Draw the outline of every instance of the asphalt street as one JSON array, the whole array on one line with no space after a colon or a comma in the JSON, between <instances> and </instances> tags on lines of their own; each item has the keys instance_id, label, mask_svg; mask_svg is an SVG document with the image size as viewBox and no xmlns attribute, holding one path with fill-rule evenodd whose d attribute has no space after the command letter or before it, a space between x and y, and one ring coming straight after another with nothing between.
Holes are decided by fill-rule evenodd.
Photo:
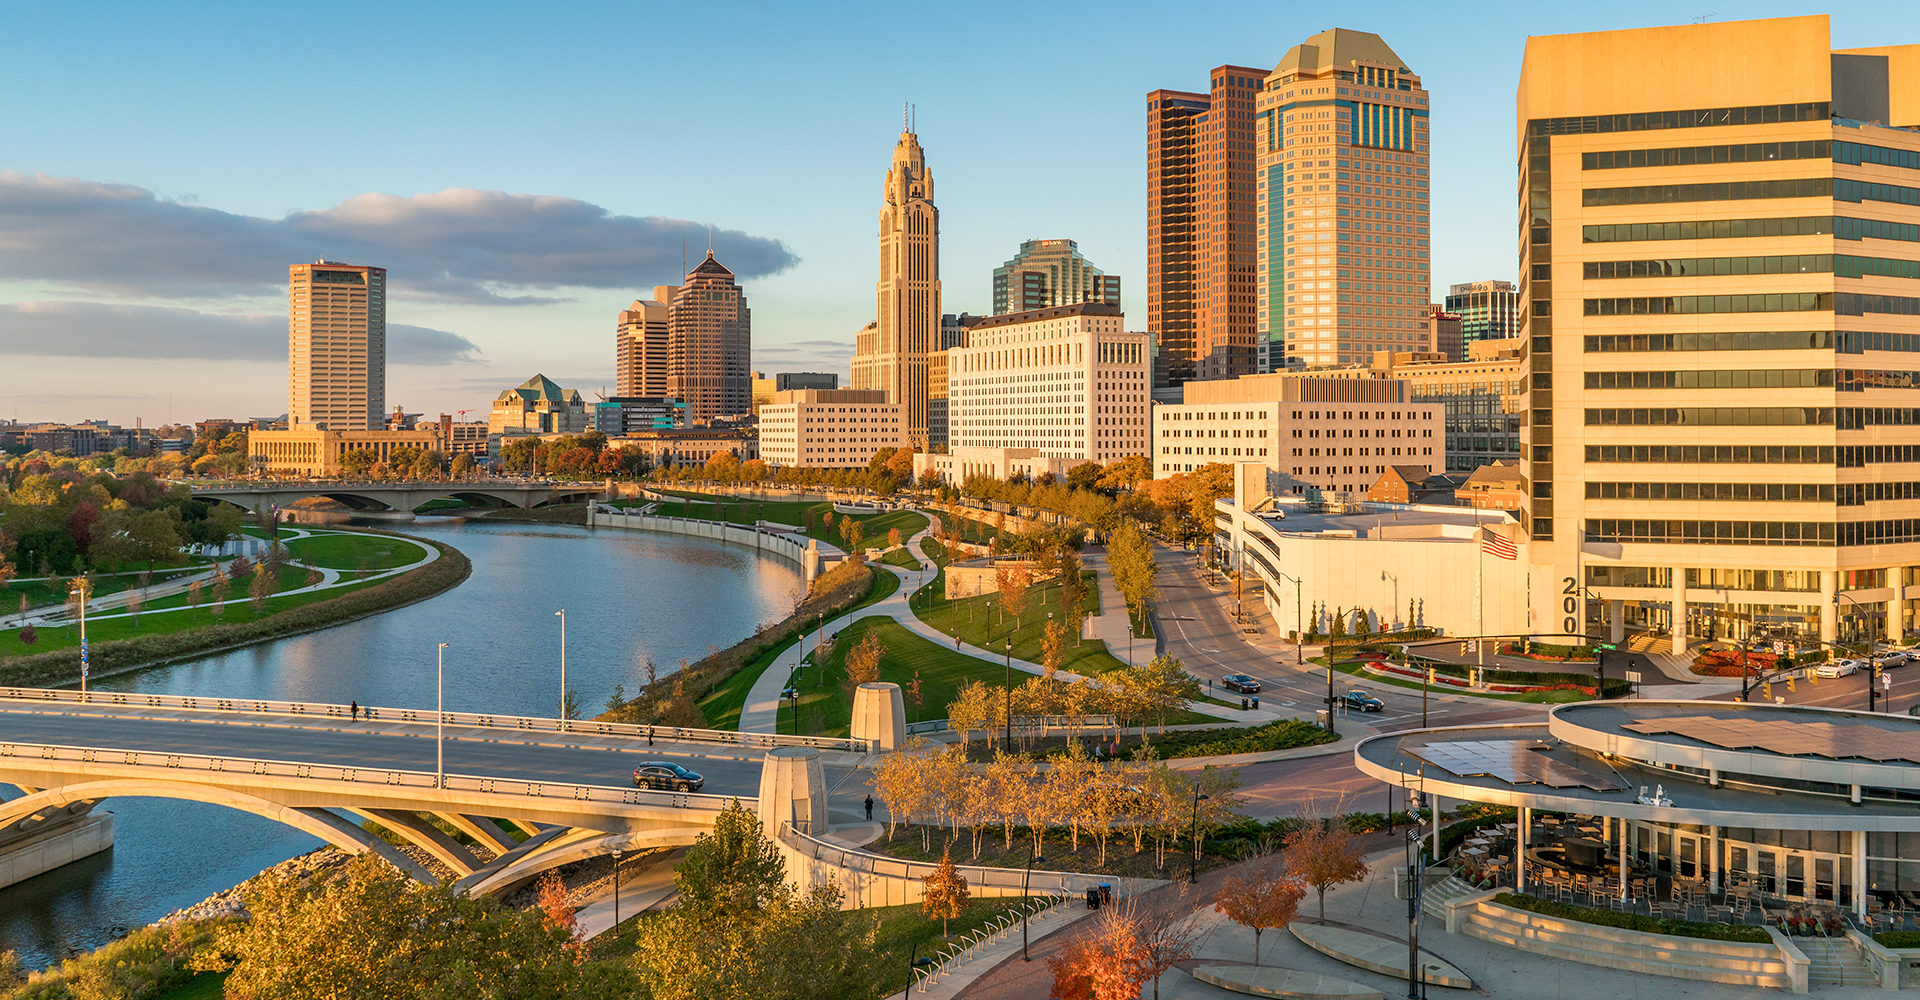
<instances>
[{"instance_id":1,"label":"asphalt street","mask_svg":"<svg viewBox=\"0 0 1920 1000\"><path fill-rule=\"evenodd\" d=\"M345 722L340 720L147 710L125 706L31 705L0 702L0 741L236 757L346 767L432 772L437 764L432 724ZM707 778L703 793L758 797L762 755L749 749L732 750L694 744L647 744L594 736L569 737L550 733L521 738L508 731L447 726L444 763L449 774L613 786L630 785L633 768L647 759L674 760ZM839 785L851 768L827 767L828 786Z\"/></svg>"}]
</instances>

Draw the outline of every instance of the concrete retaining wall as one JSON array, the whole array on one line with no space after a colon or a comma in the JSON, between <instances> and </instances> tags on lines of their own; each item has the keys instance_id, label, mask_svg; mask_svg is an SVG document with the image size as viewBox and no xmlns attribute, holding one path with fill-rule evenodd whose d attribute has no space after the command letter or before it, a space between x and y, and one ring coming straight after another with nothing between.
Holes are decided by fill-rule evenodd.
<instances>
[{"instance_id":1,"label":"concrete retaining wall","mask_svg":"<svg viewBox=\"0 0 1920 1000\"><path fill-rule=\"evenodd\" d=\"M1808 992L1807 957L1779 936L1769 944L1715 941L1634 931L1542 915L1481 899L1467 911L1461 929L1466 935L1557 959L1680 979L1789 989L1797 993Z\"/></svg>"},{"instance_id":2,"label":"concrete retaining wall","mask_svg":"<svg viewBox=\"0 0 1920 1000\"><path fill-rule=\"evenodd\" d=\"M857 909L921 902L924 894L924 877L939 866L932 863L907 861L852 848L794 831L791 826L783 827L775 841L791 875L804 884L832 879L845 891L844 908ZM1087 888L1110 882L1116 895L1130 895L1163 885L1161 880L1116 878L1087 874L1033 871L1029 879L1025 871L956 864L974 898L1042 894L1060 891L1081 896ZM906 831L901 836L919 837L919 831Z\"/></svg>"},{"instance_id":3,"label":"concrete retaining wall","mask_svg":"<svg viewBox=\"0 0 1920 1000\"><path fill-rule=\"evenodd\" d=\"M775 532L755 527L702 520L660 516L631 512L615 512L597 506L588 508L588 525L594 527L609 527L670 533L739 544L786 561L801 569L809 586L824 568L824 559L810 544L812 540L798 533Z\"/></svg>"},{"instance_id":4,"label":"concrete retaining wall","mask_svg":"<svg viewBox=\"0 0 1920 1000\"><path fill-rule=\"evenodd\" d=\"M111 849L115 840L112 813L99 812L91 815L83 821L8 846L0 855L0 888L4 888L67 864Z\"/></svg>"}]
</instances>

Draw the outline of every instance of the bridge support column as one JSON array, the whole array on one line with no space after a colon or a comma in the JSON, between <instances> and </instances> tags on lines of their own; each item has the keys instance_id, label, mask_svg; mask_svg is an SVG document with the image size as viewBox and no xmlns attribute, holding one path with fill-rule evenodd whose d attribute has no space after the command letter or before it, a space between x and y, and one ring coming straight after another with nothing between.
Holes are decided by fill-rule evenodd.
<instances>
[{"instance_id":1,"label":"bridge support column","mask_svg":"<svg viewBox=\"0 0 1920 1000\"><path fill-rule=\"evenodd\" d=\"M818 539L809 539L803 562L803 567L806 585L810 588L812 584L822 570L823 560L818 547Z\"/></svg>"},{"instance_id":2,"label":"bridge support column","mask_svg":"<svg viewBox=\"0 0 1920 1000\"><path fill-rule=\"evenodd\" d=\"M780 827L791 824L796 831L817 835L824 834L829 828L826 796L828 792L819 751L811 747L780 747L769 751L764 760L759 793L758 812L767 835L777 841Z\"/></svg>"},{"instance_id":3,"label":"bridge support column","mask_svg":"<svg viewBox=\"0 0 1920 1000\"><path fill-rule=\"evenodd\" d=\"M902 691L898 685L890 682L867 682L856 688L852 714L851 737L868 740L873 750L895 751L905 742L906 726Z\"/></svg>"},{"instance_id":4,"label":"bridge support column","mask_svg":"<svg viewBox=\"0 0 1920 1000\"><path fill-rule=\"evenodd\" d=\"M0 888L7 887L73 862L112 849L114 842L113 814L105 812L79 814L77 818L62 814L43 829L36 828L0 843Z\"/></svg>"}]
</instances>

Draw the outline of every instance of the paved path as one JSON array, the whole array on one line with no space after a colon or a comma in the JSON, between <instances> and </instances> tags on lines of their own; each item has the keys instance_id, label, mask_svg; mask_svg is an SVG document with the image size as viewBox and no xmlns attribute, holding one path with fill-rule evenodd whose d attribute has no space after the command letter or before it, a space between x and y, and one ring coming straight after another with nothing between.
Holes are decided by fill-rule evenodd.
<instances>
[{"instance_id":1,"label":"paved path","mask_svg":"<svg viewBox=\"0 0 1920 1000\"><path fill-rule=\"evenodd\" d=\"M872 616L889 617L919 636L993 665L1005 665L1005 654L962 642L954 646L955 638L920 620L910 607L914 581L926 585L933 579L929 570L914 572L881 563L870 563L876 570L892 572L902 583L887 599L830 620L824 630L831 635L857 620ZM775 733L781 702L780 693L787 685L792 671L798 667L802 654L797 643L762 674L749 691L741 717L740 730L744 732ZM1192 711L1237 723L1257 723L1292 717L1292 713L1265 710L1248 711L1194 702ZM924 510L915 511L931 518L929 525L906 541L910 549L918 552L920 541L933 532L937 516ZM1012 668L1038 676L1046 674L1041 664L1021 659L1011 660ZM1060 670L1056 676L1070 682L1081 679L1081 674ZM1103 593L1103 609L1109 606ZM1125 615L1119 615L1123 631Z\"/></svg>"},{"instance_id":2,"label":"paved path","mask_svg":"<svg viewBox=\"0 0 1920 1000\"><path fill-rule=\"evenodd\" d=\"M618 906L619 921L624 922L645 911L667 907L679 897L673 879L674 868L678 860L684 857L684 849L658 855L643 869L629 862L621 866ZM607 881L601 891L575 911L576 925L583 939L589 940L613 928L615 924L615 898L611 879Z\"/></svg>"}]
</instances>

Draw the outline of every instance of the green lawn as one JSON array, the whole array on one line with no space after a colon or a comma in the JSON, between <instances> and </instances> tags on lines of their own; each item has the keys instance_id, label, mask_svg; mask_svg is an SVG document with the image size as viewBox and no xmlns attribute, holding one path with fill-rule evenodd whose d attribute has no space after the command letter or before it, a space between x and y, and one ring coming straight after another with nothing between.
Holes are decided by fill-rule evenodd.
<instances>
[{"instance_id":1,"label":"green lawn","mask_svg":"<svg viewBox=\"0 0 1920 1000\"><path fill-rule=\"evenodd\" d=\"M928 537L921 540L920 547L927 560L939 567L944 568L949 560L945 547L937 538Z\"/></svg>"},{"instance_id":2,"label":"green lawn","mask_svg":"<svg viewBox=\"0 0 1920 1000\"><path fill-rule=\"evenodd\" d=\"M1028 587L1024 612L1019 618L1005 614L998 593L949 601L940 596L944 588L944 579L938 579L918 597L915 605L919 618L948 635L958 634L965 642L990 650L1002 651L1007 638L1012 637L1014 657L1040 663L1041 649L1049 611L1061 615L1061 584L1054 582ZM1111 654L1103 640L1075 640L1070 638L1060 668L1082 674L1099 674L1125 665L1121 660ZM1087 618L1100 614L1097 582L1092 571L1085 571L1087 595L1080 606Z\"/></svg>"},{"instance_id":3,"label":"green lawn","mask_svg":"<svg viewBox=\"0 0 1920 1000\"><path fill-rule=\"evenodd\" d=\"M891 550L885 553L881 561L890 565L894 565L910 570L918 570L922 568L922 564L910 554L909 547L904 546L900 548Z\"/></svg>"},{"instance_id":4,"label":"green lawn","mask_svg":"<svg viewBox=\"0 0 1920 1000\"><path fill-rule=\"evenodd\" d=\"M812 665L800 671L798 714L803 730L812 735L847 735L850 726L851 702L845 683L844 655L869 631L875 631L886 649L880 664L880 680L899 684L908 696L907 713L909 721L947 716L947 707L960 687L976 679L1001 688L1006 676L1005 664L983 661L929 641L886 616L864 617L842 630L823 671ZM794 733L795 704L784 703L779 717L779 732ZM921 681L924 706L916 710L911 700L911 685L917 673ZM1015 670L1011 676L1016 687L1032 675Z\"/></svg>"},{"instance_id":5,"label":"green lawn","mask_svg":"<svg viewBox=\"0 0 1920 1000\"><path fill-rule=\"evenodd\" d=\"M939 516L948 533L965 541L989 546L1000 531L987 522L956 514L951 511L942 511ZM991 514L987 512L986 517L991 518Z\"/></svg>"},{"instance_id":6,"label":"green lawn","mask_svg":"<svg viewBox=\"0 0 1920 1000\"><path fill-rule=\"evenodd\" d=\"M1526 703L1557 704L1593 700L1580 692L1568 690L1545 691L1525 693L1496 693L1472 691L1447 685L1435 684L1427 687L1434 694L1447 693L1488 699ZM1351 660L1335 665L1335 671L1356 677L1362 684L1349 684L1348 688L1370 684L1387 685L1417 691L1424 686L1419 681L1405 678L1382 676L1364 671L1361 665L1366 660ZM1310 662L1326 663L1324 657L1315 657Z\"/></svg>"},{"instance_id":7,"label":"green lawn","mask_svg":"<svg viewBox=\"0 0 1920 1000\"><path fill-rule=\"evenodd\" d=\"M40 607L65 603L74 577L62 577L57 590L49 588L44 581L10 582L0 587L0 613L13 613L19 609L20 594L26 596L30 607ZM92 593L93 597L101 597L138 587L138 574L116 575L98 575L93 578ZM199 557L187 565L172 567L158 567L151 571L149 585L204 571L209 566L209 561Z\"/></svg>"},{"instance_id":8,"label":"green lawn","mask_svg":"<svg viewBox=\"0 0 1920 1000\"><path fill-rule=\"evenodd\" d=\"M744 702L755 682L791 648L797 638L765 653L734 674L698 703L709 728L737 731ZM868 594L850 612L866 607L885 599L897 590L900 581L891 572L875 571Z\"/></svg>"},{"instance_id":9,"label":"green lawn","mask_svg":"<svg viewBox=\"0 0 1920 1000\"><path fill-rule=\"evenodd\" d=\"M844 549L846 544L839 532L840 522L849 516L861 526L863 545L885 545L890 529L898 528L904 541L928 525L925 515L910 511L891 511L857 516L834 514L834 525L831 529L821 526L821 516L833 509L829 501L756 501L688 491L660 491L681 500L662 503L658 514L752 525L758 520L804 528L807 536Z\"/></svg>"},{"instance_id":10,"label":"green lawn","mask_svg":"<svg viewBox=\"0 0 1920 1000\"><path fill-rule=\"evenodd\" d=\"M202 973L186 983L160 996L157 1000L221 1000L224 996L224 983L227 977L227 973Z\"/></svg>"},{"instance_id":11,"label":"green lawn","mask_svg":"<svg viewBox=\"0 0 1920 1000\"><path fill-rule=\"evenodd\" d=\"M415 562L427 555L429 551L417 543L397 536L351 532L327 532L289 541L286 546L292 560L332 569L373 571L390 569Z\"/></svg>"}]
</instances>

